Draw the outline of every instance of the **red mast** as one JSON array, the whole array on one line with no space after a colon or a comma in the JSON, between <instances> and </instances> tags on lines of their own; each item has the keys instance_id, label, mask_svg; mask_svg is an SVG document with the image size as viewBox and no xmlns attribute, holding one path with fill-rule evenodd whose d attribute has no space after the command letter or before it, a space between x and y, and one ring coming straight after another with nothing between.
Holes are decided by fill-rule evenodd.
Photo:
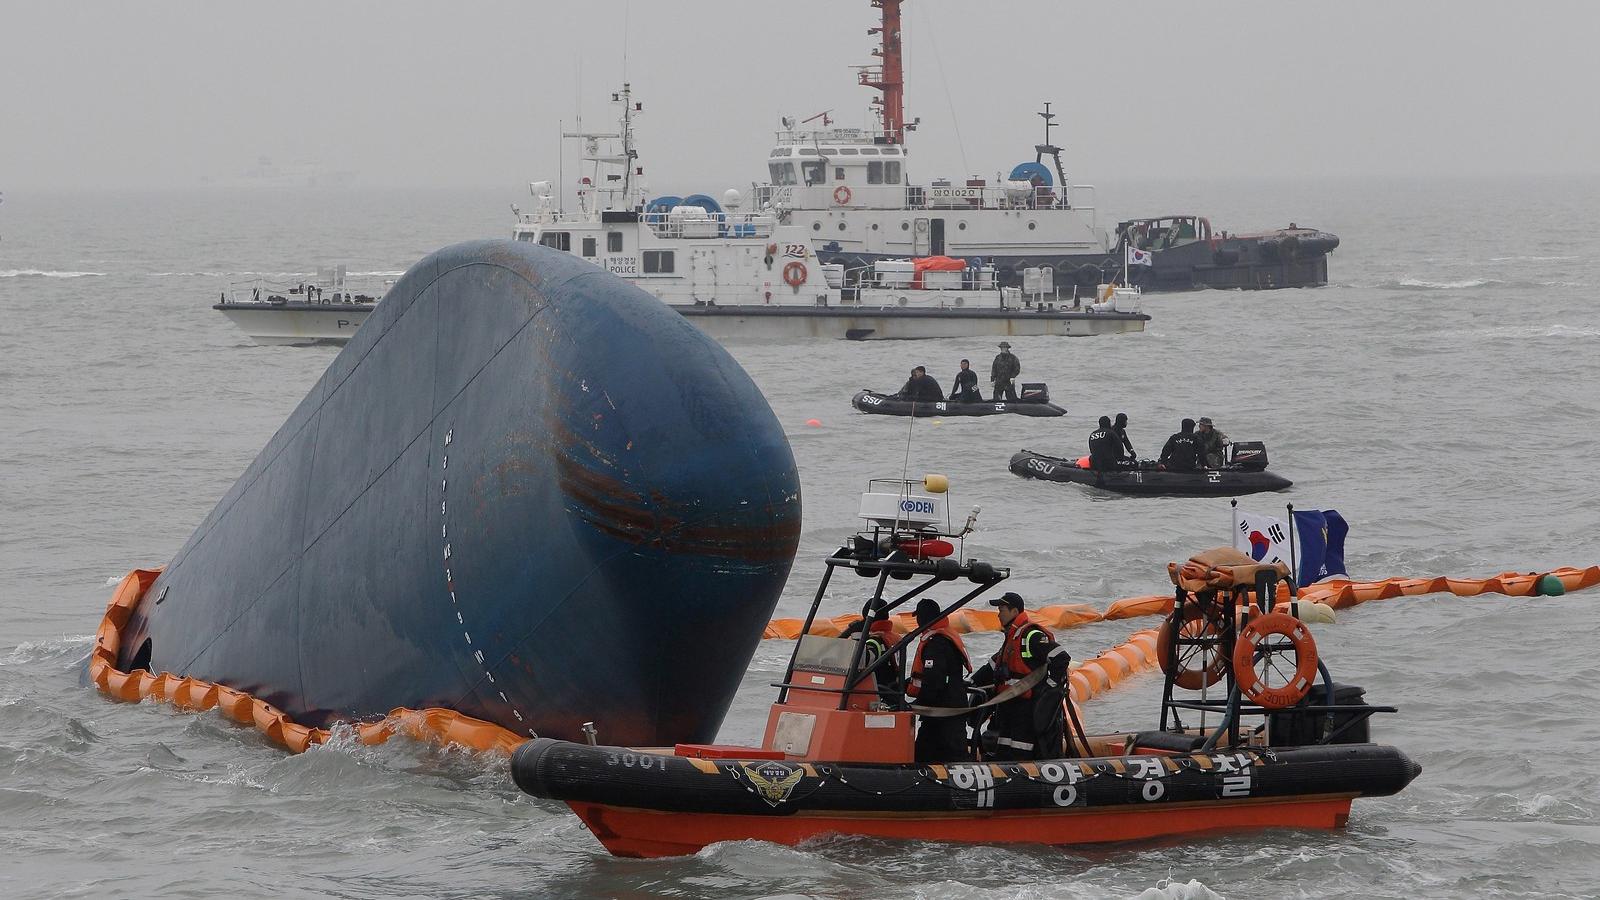
<instances>
[{"instance_id":1,"label":"red mast","mask_svg":"<svg viewBox=\"0 0 1600 900\"><path fill-rule=\"evenodd\" d=\"M871 101L879 107L883 131L889 144L903 144L905 125L903 105L904 85L902 71L901 42L901 0L872 0L872 5L882 11L882 27L870 29L868 34L880 34L880 46L872 53L881 59L881 65L862 67L859 76L859 83L882 92L883 96Z\"/></svg>"}]
</instances>

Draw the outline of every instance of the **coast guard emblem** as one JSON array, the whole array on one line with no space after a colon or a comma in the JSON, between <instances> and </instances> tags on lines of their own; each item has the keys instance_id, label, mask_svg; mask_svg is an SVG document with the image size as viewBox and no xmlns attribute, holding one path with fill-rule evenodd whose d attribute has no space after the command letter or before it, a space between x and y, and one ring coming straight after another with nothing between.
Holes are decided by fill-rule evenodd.
<instances>
[{"instance_id":1,"label":"coast guard emblem","mask_svg":"<svg viewBox=\"0 0 1600 900\"><path fill-rule=\"evenodd\" d=\"M746 779L760 797L772 807L777 807L788 798L805 775L801 767L777 762L768 762L757 766L746 764L742 766Z\"/></svg>"}]
</instances>

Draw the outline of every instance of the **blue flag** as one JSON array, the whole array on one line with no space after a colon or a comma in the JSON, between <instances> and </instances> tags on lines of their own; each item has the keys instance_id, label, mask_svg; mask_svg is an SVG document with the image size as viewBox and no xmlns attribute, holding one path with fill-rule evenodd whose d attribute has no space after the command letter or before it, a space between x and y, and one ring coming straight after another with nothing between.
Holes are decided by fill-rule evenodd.
<instances>
[{"instance_id":1,"label":"blue flag","mask_svg":"<svg viewBox=\"0 0 1600 900\"><path fill-rule=\"evenodd\" d=\"M1344 543L1349 526L1336 510L1295 511L1298 562L1297 571L1299 586L1303 587L1335 574L1345 574Z\"/></svg>"}]
</instances>

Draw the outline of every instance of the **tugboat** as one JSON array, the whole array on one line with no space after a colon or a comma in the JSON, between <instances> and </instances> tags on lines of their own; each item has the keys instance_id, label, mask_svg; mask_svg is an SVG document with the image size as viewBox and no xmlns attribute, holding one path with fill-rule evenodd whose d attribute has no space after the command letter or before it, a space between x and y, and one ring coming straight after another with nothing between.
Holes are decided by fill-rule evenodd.
<instances>
[{"instance_id":1,"label":"tugboat","mask_svg":"<svg viewBox=\"0 0 1600 900\"><path fill-rule=\"evenodd\" d=\"M968 715L1039 682L1031 675L983 706L962 710L914 708L880 692L879 668L903 657L932 622L906 633L868 665L868 629L844 639L809 634L834 574L851 572L875 586L860 610L863 620L880 608L885 614L937 588L960 595L939 604L941 617L961 609L1010 577L1009 569L962 556L962 539L974 523L976 509L960 530L951 528L942 475L920 481L873 481L862 498L861 515L869 524L831 555L769 716L761 747L682 743L670 748L603 746L540 738L519 746L511 760L515 782L529 795L565 801L609 851L619 856L654 857L691 854L714 842L751 839L793 844L828 833L932 841L1072 845L1241 828L1341 828L1355 798L1396 794L1421 770L1398 749L1368 742L1369 716L1395 708L1365 705L1360 687L1335 685L1306 625L1271 608L1283 570L1223 548L1168 567L1176 597L1158 642L1165 680L1158 728L1101 734L1086 733L1073 707L1063 758L1019 760L917 760L912 733L918 713ZM1176 692L1219 687L1195 700Z\"/></svg>"},{"instance_id":2,"label":"tugboat","mask_svg":"<svg viewBox=\"0 0 1600 900\"><path fill-rule=\"evenodd\" d=\"M1096 470L1090 468L1088 457L1067 459L1024 449L1014 454L1008 465L1012 473L1025 478L1077 484L1112 493L1139 496L1223 497L1284 490L1292 486L1293 482L1275 473L1266 472L1267 456L1262 442L1236 442L1229 445L1227 462L1219 467L1209 467L1190 472L1168 471L1152 460L1141 460L1124 468Z\"/></svg>"},{"instance_id":3,"label":"tugboat","mask_svg":"<svg viewBox=\"0 0 1600 900\"><path fill-rule=\"evenodd\" d=\"M717 339L787 339L813 337L860 340L1039 335L1082 336L1144 330L1146 320L1136 291L1057 283L1049 266L1029 267L1020 285L1005 284L995 265L920 252L907 259L879 259L852 267L826 262L816 249L813 231L788 221L767 203L747 212L739 190L725 190L720 201L707 194L647 197L635 134L635 119L644 110L627 83L611 99L622 107L615 131L565 134L580 141L586 169L577 186L575 211L566 211L549 181L529 185L537 206L529 213L515 207L514 240L536 243L577 256L635 284Z\"/></svg>"},{"instance_id":4,"label":"tugboat","mask_svg":"<svg viewBox=\"0 0 1600 900\"><path fill-rule=\"evenodd\" d=\"M1059 285L1090 289L1109 281L1130 248L1148 250L1154 260L1135 273L1135 282L1150 290L1185 290L1204 287L1258 289L1318 285L1327 282L1326 256L1339 242L1334 235L1297 227L1256 235L1223 236L1197 215L1124 221L1113 238L1098 226L1094 186L1072 184L1051 134L1057 115L1044 103L1044 141L1033 146L1033 157L1002 174L935 179L923 185L910 181L908 135L919 122L905 118L900 0L872 0L881 13L874 64L859 67L859 84L874 89L879 121L873 128L830 128L826 113L801 121L785 116L767 160L770 181L753 189L756 207L775 211L781 223L798 225L817 240L822 261L860 269L879 259L937 255L976 259L996 267L1002 285L1020 285L1027 269L1049 267ZM1178 226L1170 239L1160 230ZM820 118L823 128L803 127ZM1195 229L1204 222L1204 237Z\"/></svg>"}]
</instances>

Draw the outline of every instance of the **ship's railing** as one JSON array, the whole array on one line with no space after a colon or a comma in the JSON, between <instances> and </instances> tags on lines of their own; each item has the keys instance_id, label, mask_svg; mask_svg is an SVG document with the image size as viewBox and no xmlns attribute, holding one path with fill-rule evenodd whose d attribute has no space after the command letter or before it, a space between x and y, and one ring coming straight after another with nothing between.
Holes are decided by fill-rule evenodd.
<instances>
[{"instance_id":1,"label":"ship's railing","mask_svg":"<svg viewBox=\"0 0 1600 900\"><path fill-rule=\"evenodd\" d=\"M673 217L670 212L648 212L641 215L640 219L657 237L679 239L735 238L764 238L770 236L777 226L777 219L771 215L755 214L709 213L703 218Z\"/></svg>"},{"instance_id":2,"label":"ship's railing","mask_svg":"<svg viewBox=\"0 0 1600 900\"><path fill-rule=\"evenodd\" d=\"M949 211L972 209L997 209L1016 210L1039 209L1073 209L1091 213L1095 211L1095 188L1091 185L1071 185L1064 194L1059 187L1008 188L987 182L982 186L959 184L911 185L905 187L904 208L916 210ZM803 186L757 184L752 187L752 204L759 209L780 206L792 208L814 208L796 206L793 199ZM823 196L833 189L831 185L809 189L824 191ZM825 207L832 208L832 203L824 203Z\"/></svg>"}]
</instances>

